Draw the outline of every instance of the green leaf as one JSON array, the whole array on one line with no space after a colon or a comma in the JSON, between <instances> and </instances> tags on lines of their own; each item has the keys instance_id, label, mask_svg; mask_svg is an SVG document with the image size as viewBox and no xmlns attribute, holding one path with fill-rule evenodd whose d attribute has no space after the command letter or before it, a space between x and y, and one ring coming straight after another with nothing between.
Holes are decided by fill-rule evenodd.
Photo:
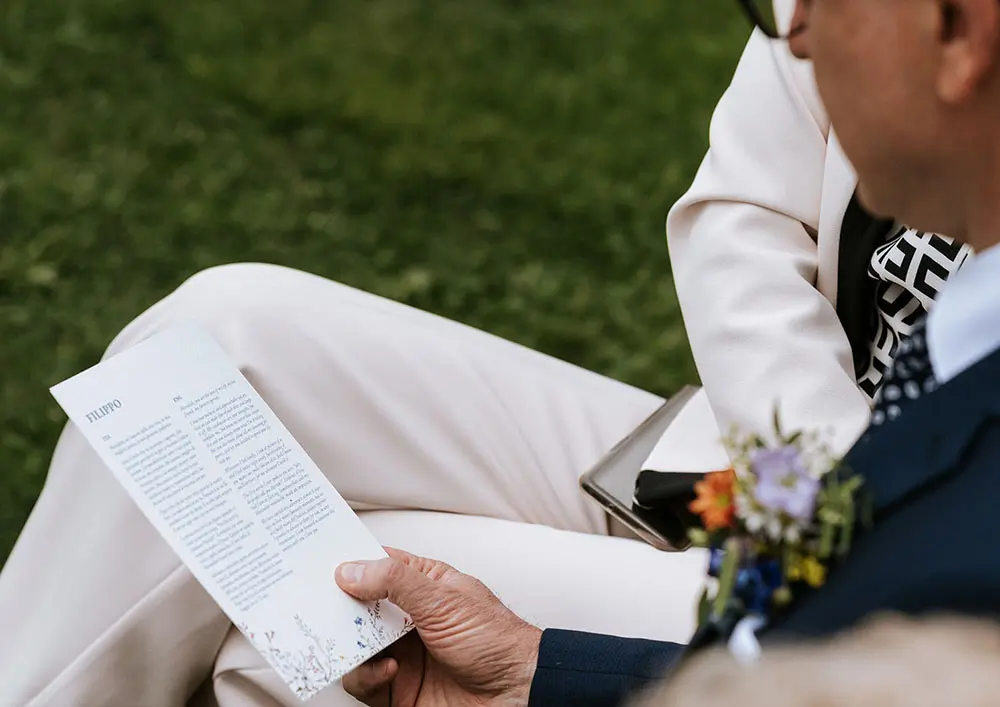
<instances>
[{"instance_id":1,"label":"green leaf","mask_svg":"<svg viewBox=\"0 0 1000 707\"><path fill-rule=\"evenodd\" d=\"M738 540L731 538L726 541L724 549L725 554L718 583L718 590L713 603L713 610L716 615L722 614L732 595L740 560Z\"/></svg>"},{"instance_id":2,"label":"green leaf","mask_svg":"<svg viewBox=\"0 0 1000 707\"><path fill-rule=\"evenodd\" d=\"M697 621L699 626L703 625L710 617L712 610L712 604L707 586L703 591L698 603L697 614Z\"/></svg>"},{"instance_id":3,"label":"green leaf","mask_svg":"<svg viewBox=\"0 0 1000 707\"><path fill-rule=\"evenodd\" d=\"M688 537L693 545L699 547L709 547L709 535L703 528L690 528L688 531Z\"/></svg>"},{"instance_id":4,"label":"green leaf","mask_svg":"<svg viewBox=\"0 0 1000 707\"><path fill-rule=\"evenodd\" d=\"M846 481L843 485L846 491L852 495L861 487L864 482L863 478L858 476L853 476Z\"/></svg>"},{"instance_id":5,"label":"green leaf","mask_svg":"<svg viewBox=\"0 0 1000 707\"><path fill-rule=\"evenodd\" d=\"M845 520L841 532L838 553L839 557L845 557L849 551L853 536L855 521L855 507L852 502L845 511Z\"/></svg>"},{"instance_id":6,"label":"green leaf","mask_svg":"<svg viewBox=\"0 0 1000 707\"><path fill-rule=\"evenodd\" d=\"M794 558L798 551L789 544L784 544L781 549L781 558L782 576L787 578L788 569L792 563Z\"/></svg>"},{"instance_id":7,"label":"green leaf","mask_svg":"<svg viewBox=\"0 0 1000 707\"><path fill-rule=\"evenodd\" d=\"M828 506L829 507L820 508L817 512L817 518L821 523L826 524L836 525L842 522L843 517L842 513Z\"/></svg>"},{"instance_id":8,"label":"green leaf","mask_svg":"<svg viewBox=\"0 0 1000 707\"><path fill-rule=\"evenodd\" d=\"M841 487L841 480L837 474L831 473L825 476L827 498L833 499L840 493Z\"/></svg>"},{"instance_id":9,"label":"green leaf","mask_svg":"<svg viewBox=\"0 0 1000 707\"><path fill-rule=\"evenodd\" d=\"M775 432L778 439L783 439L784 437L781 424L779 407L775 405L773 416L773 423Z\"/></svg>"},{"instance_id":10,"label":"green leaf","mask_svg":"<svg viewBox=\"0 0 1000 707\"><path fill-rule=\"evenodd\" d=\"M824 523L821 530L820 543L818 554L818 559L826 559L832 554L836 528L835 524L831 523Z\"/></svg>"}]
</instances>

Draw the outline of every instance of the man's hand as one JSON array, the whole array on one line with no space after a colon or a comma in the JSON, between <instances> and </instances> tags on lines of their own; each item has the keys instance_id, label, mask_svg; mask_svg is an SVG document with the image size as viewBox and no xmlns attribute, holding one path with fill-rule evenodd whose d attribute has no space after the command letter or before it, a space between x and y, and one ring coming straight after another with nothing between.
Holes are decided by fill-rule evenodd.
<instances>
[{"instance_id":1,"label":"man's hand","mask_svg":"<svg viewBox=\"0 0 1000 707\"><path fill-rule=\"evenodd\" d=\"M336 572L336 582L346 592L363 601L387 599L411 616L416 630L392 646L385 657L370 661L343 678L345 691L371 707L526 707L536 664L541 631L520 619L500 602L481 582L444 564L387 547L390 559L341 565Z\"/></svg>"}]
</instances>

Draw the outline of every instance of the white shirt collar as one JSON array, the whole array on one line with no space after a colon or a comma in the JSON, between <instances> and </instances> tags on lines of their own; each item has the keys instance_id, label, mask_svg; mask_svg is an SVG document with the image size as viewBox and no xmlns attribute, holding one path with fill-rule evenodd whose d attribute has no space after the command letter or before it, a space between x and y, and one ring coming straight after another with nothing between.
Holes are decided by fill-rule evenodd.
<instances>
[{"instance_id":1,"label":"white shirt collar","mask_svg":"<svg viewBox=\"0 0 1000 707\"><path fill-rule=\"evenodd\" d=\"M951 277L931 308L927 323L927 339L928 353L935 377L941 383L945 383L1000 348L1000 244L971 256L961 269Z\"/></svg>"}]
</instances>

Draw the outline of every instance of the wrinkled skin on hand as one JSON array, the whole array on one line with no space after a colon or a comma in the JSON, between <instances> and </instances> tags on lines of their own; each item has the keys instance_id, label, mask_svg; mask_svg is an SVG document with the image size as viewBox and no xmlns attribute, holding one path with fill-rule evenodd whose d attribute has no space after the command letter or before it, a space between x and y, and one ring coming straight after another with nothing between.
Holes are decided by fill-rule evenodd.
<instances>
[{"instance_id":1,"label":"wrinkled skin on hand","mask_svg":"<svg viewBox=\"0 0 1000 707\"><path fill-rule=\"evenodd\" d=\"M348 693L371 707L526 707L536 664L541 631L513 614L483 583L441 562L414 556L388 547L389 558L372 562L347 563L336 570L336 581L343 590L360 600L388 599L410 615L416 629L377 657L344 677L343 686Z\"/></svg>"}]
</instances>

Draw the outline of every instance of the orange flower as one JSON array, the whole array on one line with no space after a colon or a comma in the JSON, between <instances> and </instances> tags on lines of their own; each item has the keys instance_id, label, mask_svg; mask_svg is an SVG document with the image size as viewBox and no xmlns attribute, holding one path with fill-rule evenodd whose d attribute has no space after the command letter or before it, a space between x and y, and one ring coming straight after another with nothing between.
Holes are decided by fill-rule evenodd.
<instances>
[{"instance_id":1,"label":"orange flower","mask_svg":"<svg viewBox=\"0 0 1000 707\"><path fill-rule=\"evenodd\" d=\"M726 528L733 526L735 517L734 494L734 486L736 478L734 469L708 473L703 481L696 483L694 487L697 498L689 504L689 509L700 516L706 531L711 531Z\"/></svg>"}]
</instances>

